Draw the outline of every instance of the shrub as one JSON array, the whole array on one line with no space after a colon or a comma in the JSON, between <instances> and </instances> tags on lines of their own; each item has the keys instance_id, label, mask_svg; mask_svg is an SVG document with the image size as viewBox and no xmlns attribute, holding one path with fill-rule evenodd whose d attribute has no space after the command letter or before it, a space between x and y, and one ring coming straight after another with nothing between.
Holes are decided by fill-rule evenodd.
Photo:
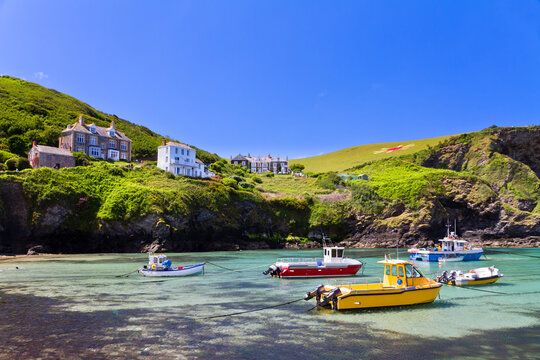
<instances>
[{"instance_id":1,"label":"shrub","mask_svg":"<svg viewBox=\"0 0 540 360\"><path fill-rule=\"evenodd\" d=\"M4 163L0 163L0 171L3 171L7 169L6 165Z\"/></svg>"},{"instance_id":2,"label":"shrub","mask_svg":"<svg viewBox=\"0 0 540 360\"><path fill-rule=\"evenodd\" d=\"M22 170L31 168L31 166L29 160L26 158L21 157L17 159L16 166L19 170Z\"/></svg>"},{"instance_id":3,"label":"shrub","mask_svg":"<svg viewBox=\"0 0 540 360\"><path fill-rule=\"evenodd\" d=\"M305 169L305 165L299 163L295 163L290 166L291 171L296 172L300 172Z\"/></svg>"},{"instance_id":4,"label":"shrub","mask_svg":"<svg viewBox=\"0 0 540 360\"><path fill-rule=\"evenodd\" d=\"M238 184L237 183L234 179L226 178L224 179L223 180L223 184L225 185L233 188L236 189L238 188Z\"/></svg>"},{"instance_id":5,"label":"shrub","mask_svg":"<svg viewBox=\"0 0 540 360\"><path fill-rule=\"evenodd\" d=\"M89 156L82 152L73 152L73 156L75 157L76 166L87 166L91 163L90 162Z\"/></svg>"},{"instance_id":6,"label":"shrub","mask_svg":"<svg viewBox=\"0 0 540 360\"><path fill-rule=\"evenodd\" d=\"M332 190L335 189L337 184L343 185L344 183L342 179L338 176L336 172L328 172L330 173L323 174L319 176L316 182L317 185L323 188Z\"/></svg>"},{"instance_id":7,"label":"shrub","mask_svg":"<svg viewBox=\"0 0 540 360\"><path fill-rule=\"evenodd\" d=\"M17 159L15 158L11 158L13 159L8 159L5 163L7 170L11 170L12 171L17 169Z\"/></svg>"},{"instance_id":8,"label":"shrub","mask_svg":"<svg viewBox=\"0 0 540 360\"><path fill-rule=\"evenodd\" d=\"M259 184L263 182L261 178L257 176L254 175L252 176L251 177L254 182Z\"/></svg>"},{"instance_id":9,"label":"shrub","mask_svg":"<svg viewBox=\"0 0 540 360\"><path fill-rule=\"evenodd\" d=\"M254 187L254 185L246 182L239 182L238 185L243 188L246 189L253 189Z\"/></svg>"},{"instance_id":10,"label":"shrub","mask_svg":"<svg viewBox=\"0 0 540 360\"><path fill-rule=\"evenodd\" d=\"M267 177L273 177L276 175L272 172L269 172L264 175Z\"/></svg>"},{"instance_id":11,"label":"shrub","mask_svg":"<svg viewBox=\"0 0 540 360\"><path fill-rule=\"evenodd\" d=\"M271 204L276 205L280 207L284 207L292 210L303 211L307 209L308 208L308 204L306 200L304 199L298 199L294 197L284 197L282 198L278 198L272 199L270 200Z\"/></svg>"},{"instance_id":12,"label":"shrub","mask_svg":"<svg viewBox=\"0 0 540 360\"><path fill-rule=\"evenodd\" d=\"M242 182L246 180L242 177L236 176L231 176L230 179L232 179L239 183L240 182Z\"/></svg>"},{"instance_id":13,"label":"shrub","mask_svg":"<svg viewBox=\"0 0 540 360\"><path fill-rule=\"evenodd\" d=\"M170 172L166 172L165 174L166 178L171 179L175 179L175 175L174 174Z\"/></svg>"},{"instance_id":14,"label":"shrub","mask_svg":"<svg viewBox=\"0 0 540 360\"><path fill-rule=\"evenodd\" d=\"M10 152L14 153L18 155L23 156L25 155L27 149L27 145L23 138L19 135L14 135L8 138L8 145Z\"/></svg>"},{"instance_id":15,"label":"shrub","mask_svg":"<svg viewBox=\"0 0 540 360\"><path fill-rule=\"evenodd\" d=\"M124 176L124 170L123 172L122 168L116 167L112 167L109 171L110 174L114 176Z\"/></svg>"}]
</instances>

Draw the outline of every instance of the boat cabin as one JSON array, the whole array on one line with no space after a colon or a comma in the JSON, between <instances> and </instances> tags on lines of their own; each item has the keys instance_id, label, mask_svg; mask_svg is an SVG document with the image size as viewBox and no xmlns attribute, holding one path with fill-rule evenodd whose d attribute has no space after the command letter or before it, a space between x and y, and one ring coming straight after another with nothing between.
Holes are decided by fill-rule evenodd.
<instances>
[{"instance_id":1,"label":"boat cabin","mask_svg":"<svg viewBox=\"0 0 540 360\"><path fill-rule=\"evenodd\" d=\"M332 262L338 262L343 260L344 256L344 249L346 248L342 247L333 246L331 247L324 247L324 261L325 263Z\"/></svg>"},{"instance_id":2,"label":"boat cabin","mask_svg":"<svg viewBox=\"0 0 540 360\"><path fill-rule=\"evenodd\" d=\"M406 287L422 285L427 282L427 280L420 271L420 270L413 265L409 261L401 260L395 260L387 259L383 261L379 261L379 263L383 263L385 266L384 272L383 287Z\"/></svg>"},{"instance_id":3,"label":"boat cabin","mask_svg":"<svg viewBox=\"0 0 540 360\"><path fill-rule=\"evenodd\" d=\"M442 251L461 251L466 250L465 248L468 242L464 240L458 240L449 238L445 238L445 239L438 240L441 242L440 249Z\"/></svg>"},{"instance_id":4,"label":"boat cabin","mask_svg":"<svg viewBox=\"0 0 540 360\"><path fill-rule=\"evenodd\" d=\"M167 261L167 257L164 255L160 255L150 254L149 256L149 260L148 267L152 269L160 270L165 268L165 262Z\"/></svg>"}]
</instances>

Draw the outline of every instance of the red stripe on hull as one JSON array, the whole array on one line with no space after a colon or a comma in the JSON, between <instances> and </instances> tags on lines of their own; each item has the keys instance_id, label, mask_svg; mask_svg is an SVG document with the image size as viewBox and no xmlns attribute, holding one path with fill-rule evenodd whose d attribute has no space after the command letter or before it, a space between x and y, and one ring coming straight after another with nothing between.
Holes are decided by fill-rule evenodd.
<instances>
[{"instance_id":1,"label":"red stripe on hull","mask_svg":"<svg viewBox=\"0 0 540 360\"><path fill-rule=\"evenodd\" d=\"M281 271L280 277L284 278L297 277L325 277L348 276L354 276L360 269L363 265L352 265L347 267L339 268L325 268L315 267L311 268L291 269L288 267L284 267Z\"/></svg>"}]
</instances>

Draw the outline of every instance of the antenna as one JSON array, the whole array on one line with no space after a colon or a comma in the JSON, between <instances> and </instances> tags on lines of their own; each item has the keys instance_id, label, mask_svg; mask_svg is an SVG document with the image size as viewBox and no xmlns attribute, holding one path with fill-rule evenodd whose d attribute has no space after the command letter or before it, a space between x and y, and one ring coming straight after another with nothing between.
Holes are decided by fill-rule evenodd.
<instances>
[{"instance_id":1,"label":"antenna","mask_svg":"<svg viewBox=\"0 0 540 360\"><path fill-rule=\"evenodd\" d=\"M457 221L458 220L454 219L454 232L457 237Z\"/></svg>"}]
</instances>

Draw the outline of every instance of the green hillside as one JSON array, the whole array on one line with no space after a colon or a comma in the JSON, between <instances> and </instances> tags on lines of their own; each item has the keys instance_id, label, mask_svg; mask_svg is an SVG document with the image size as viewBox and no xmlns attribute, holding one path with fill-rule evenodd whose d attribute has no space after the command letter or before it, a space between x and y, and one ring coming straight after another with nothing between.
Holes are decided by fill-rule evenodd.
<instances>
[{"instance_id":1,"label":"green hillside","mask_svg":"<svg viewBox=\"0 0 540 360\"><path fill-rule=\"evenodd\" d=\"M317 173L331 171L343 171L349 168L360 165L364 163L383 159L391 157L411 154L435 145L449 138L450 136L439 137L417 140L393 142L370 144L355 146L326 154L312 157L290 160L290 164L300 163L306 166L305 171ZM401 147L400 149L392 150Z\"/></svg>"},{"instance_id":2,"label":"green hillside","mask_svg":"<svg viewBox=\"0 0 540 360\"><path fill-rule=\"evenodd\" d=\"M24 156L30 147L33 140L43 145L58 146L58 137L61 131L69 124L75 123L80 114L84 114L88 123L94 122L99 126L109 127L111 121L115 121L117 129L125 133L133 142L133 159L143 159L154 158L157 153L157 148L161 143L162 136L143 126L134 124L115 115L106 114L95 109L89 105L69 96L52 89L48 89L37 84L7 76L0 76L0 150L9 151ZM197 156L204 162L215 162L220 157L197 148Z\"/></svg>"}]
</instances>

